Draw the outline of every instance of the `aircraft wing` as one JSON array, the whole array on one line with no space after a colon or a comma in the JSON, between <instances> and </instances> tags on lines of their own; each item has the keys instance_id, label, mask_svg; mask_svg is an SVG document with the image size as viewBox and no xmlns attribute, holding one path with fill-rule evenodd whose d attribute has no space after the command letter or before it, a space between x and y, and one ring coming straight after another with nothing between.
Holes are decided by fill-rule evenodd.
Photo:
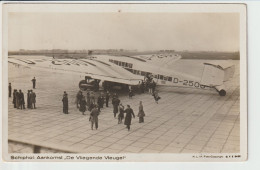
<instances>
[{"instance_id":1,"label":"aircraft wing","mask_svg":"<svg viewBox=\"0 0 260 170\"><path fill-rule=\"evenodd\" d=\"M53 72L64 73L78 75L89 76L94 79L96 79L113 82L121 83L131 85L138 85L142 79L141 77L135 75L121 67L118 66L112 63L107 63L100 61L92 59L53 59L50 57L45 57L45 56L35 59L31 59L19 56L15 57L9 57L7 62L14 64L27 67L38 70Z\"/></svg>"},{"instance_id":2,"label":"aircraft wing","mask_svg":"<svg viewBox=\"0 0 260 170\"><path fill-rule=\"evenodd\" d=\"M153 63L151 64L155 64L157 65L166 67L172 65L172 64L182 58L181 57L179 54L169 53L171 54L159 54L145 55L131 56L133 57L145 60L148 62Z\"/></svg>"}]
</instances>

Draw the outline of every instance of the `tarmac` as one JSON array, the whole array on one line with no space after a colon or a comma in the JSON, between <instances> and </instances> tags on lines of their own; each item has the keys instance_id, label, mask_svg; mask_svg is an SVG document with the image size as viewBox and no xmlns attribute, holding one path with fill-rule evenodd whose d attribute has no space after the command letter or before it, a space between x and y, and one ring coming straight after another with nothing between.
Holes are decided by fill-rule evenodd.
<instances>
[{"instance_id":1,"label":"tarmac","mask_svg":"<svg viewBox=\"0 0 260 170\"><path fill-rule=\"evenodd\" d=\"M161 88L159 92L161 99L157 105L149 92L142 94L136 93L131 100L128 95L120 94L119 98L125 106L128 104L132 107L136 116L138 112L139 101L143 102L144 110L146 115L143 123L138 123L138 117L132 120L131 130L129 132L124 124L118 124L118 120L114 118L112 105L110 100L109 107L102 108L99 118L99 126L98 130L91 130L91 124L89 121L89 112L86 112L87 115L82 115L76 107L75 98L78 91L78 82L85 78L57 73L35 71L31 69L18 67L9 63L9 80L12 84L13 89L22 89L26 98L27 90L32 89L32 84L31 80L35 75L36 79L36 109L28 109L22 110L14 108L12 102L12 98L8 98L8 137L9 141L8 148L9 153L33 153L33 145L42 146L41 152L46 153L62 153L66 152L81 153L238 153L240 150L240 100L239 69L239 61L234 61L236 67L236 71L233 79L225 84L227 88L227 96L219 96L215 90L198 90L194 89L173 87L165 89ZM62 109L62 101L63 91L68 92L69 104L69 114L63 114ZM193 65L199 61L185 60L182 65Z\"/></svg>"}]
</instances>

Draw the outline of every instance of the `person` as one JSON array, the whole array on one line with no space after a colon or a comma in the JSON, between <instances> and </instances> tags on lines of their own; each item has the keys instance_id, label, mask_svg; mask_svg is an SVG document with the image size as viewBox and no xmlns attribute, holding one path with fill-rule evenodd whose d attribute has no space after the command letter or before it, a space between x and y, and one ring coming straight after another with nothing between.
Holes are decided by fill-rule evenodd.
<instances>
[{"instance_id":1,"label":"person","mask_svg":"<svg viewBox=\"0 0 260 170\"><path fill-rule=\"evenodd\" d=\"M101 93L98 97L97 102L98 106L98 110L100 113L100 109L102 104L102 100Z\"/></svg>"},{"instance_id":2,"label":"person","mask_svg":"<svg viewBox=\"0 0 260 170\"><path fill-rule=\"evenodd\" d=\"M64 91L63 100L62 98L63 106L63 112L64 114L68 114L68 97L66 91Z\"/></svg>"},{"instance_id":3,"label":"person","mask_svg":"<svg viewBox=\"0 0 260 170\"><path fill-rule=\"evenodd\" d=\"M17 107L16 102L16 95L17 89L14 89L13 94L13 100L14 108L16 108Z\"/></svg>"},{"instance_id":4,"label":"person","mask_svg":"<svg viewBox=\"0 0 260 170\"><path fill-rule=\"evenodd\" d=\"M78 93L77 92L76 100L77 108L79 108L79 106L83 97L82 91L80 89Z\"/></svg>"},{"instance_id":5,"label":"person","mask_svg":"<svg viewBox=\"0 0 260 170\"><path fill-rule=\"evenodd\" d=\"M155 91L153 94L153 96L155 100L155 101L158 105L158 101L161 99L158 94L158 91Z\"/></svg>"},{"instance_id":6,"label":"person","mask_svg":"<svg viewBox=\"0 0 260 170\"><path fill-rule=\"evenodd\" d=\"M144 123L144 118L145 114L143 108L142 101L140 101L139 107L139 111L137 116L139 117L139 123Z\"/></svg>"},{"instance_id":7,"label":"person","mask_svg":"<svg viewBox=\"0 0 260 170\"><path fill-rule=\"evenodd\" d=\"M148 84L149 93L153 94L152 93L152 83L149 81L147 82Z\"/></svg>"},{"instance_id":8,"label":"person","mask_svg":"<svg viewBox=\"0 0 260 170\"><path fill-rule=\"evenodd\" d=\"M35 89L36 84L36 80L35 77L31 80L33 83L33 89Z\"/></svg>"},{"instance_id":9,"label":"person","mask_svg":"<svg viewBox=\"0 0 260 170\"><path fill-rule=\"evenodd\" d=\"M141 93L144 93L145 87L145 86L143 79L140 85L140 89Z\"/></svg>"},{"instance_id":10,"label":"person","mask_svg":"<svg viewBox=\"0 0 260 170\"><path fill-rule=\"evenodd\" d=\"M94 105L94 107L91 111L89 120L91 121L91 128L93 131L93 125L95 124L96 131L98 128L98 118L99 112L96 105Z\"/></svg>"},{"instance_id":11,"label":"person","mask_svg":"<svg viewBox=\"0 0 260 170\"><path fill-rule=\"evenodd\" d=\"M118 98L119 97L114 96L113 100L112 98L112 102L113 108L114 118L116 118L116 114L118 113L118 108L120 101Z\"/></svg>"},{"instance_id":12,"label":"person","mask_svg":"<svg viewBox=\"0 0 260 170\"><path fill-rule=\"evenodd\" d=\"M152 81L151 85L152 89L152 95L155 91L156 85L155 81Z\"/></svg>"},{"instance_id":13,"label":"person","mask_svg":"<svg viewBox=\"0 0 260 170\"><path fill-rule=\"evenodd\" d=\"M88 90L86 95L87 101L86 102L88 107L90 107L90 94Z\"/></svg>"},{"instance_id":14,"label":"person","mask_svg":"<svg viewBox=\"0 0 260 170\"><path fill-rule=\"evenodd\" d=\"M31 95L31 91L29 90L28 89L27 98L27 108L29 109L30 108L31 109L32 108L31 97L30 99Z\"/></svg>"},{"instance_id":15,"label":"person","mask_svg":"<svg viewBox=\"0 0 260 170\"><path fill-rule=\"evenodd\" d=\"M118 122L118 124L121 124L124 117L124 111L125 113L124 109L124 105L123 107L122 103L120 103L119 108Z\"/></svg>"},{"instance_id":16,"label":"person","mask_svg":"<svg viewBox=\"0 0 260 170\"><path fill-rule=\"evenodd\" d=\"M15 97L16 101L16 108L19 109L20 107L20 94L17 89L15 96L17 97Z\"/></svg>"},{"instance_id":17,"label":"person","mask_svg":"<svg viewBox=\"0 0 260 170\"><path fill-rule=\"evenodd\" d=\"M132 89L129 89L129 98L132 98L133 94L133 93Z\"/></svg>"},{"instance_id":18,"label":"person","mask_svg":"<svg viewBox=\"0 0 260 170\"><path fill-rule=\"evenodd\" d=\"M93 91L91 91L90 96L90 102L94 104L95 104L95 96Z\"/></svg>"},{"instance_id":19,"label":"person","mask_svg":"<svg viewBox=\"0 0 260 170\"><path fill-rule=\"evenodd\" d=\"M134 112L133 111L131 107L130 109L130 105L127 105L127 109L125 111L126 114L124 123L126 126L129 132L131 123L132 117L136 118L135 117Z\"/></svg>"},{"instance_id":20,"label":"person","mask_svg":"<svg viewBox=\"0 0 260 170\"><path fill-rule=\"evenodd\" d=\"M101 108L103 108L104 107L105 99L104 95L105 94L101 93Z\"/></svg>"},{"instance_id":21,"label":"person","mask_svg":"<svg viewBox=\"0 0 260 170\"><path fill-rule=\"evenodd\" d=\"M31 107L32 109L36 109L35 102L36 104L36 96L35 91L34 93L32 89L30 94L30 98L31 102L30 100Z\"/></svg>"},{"instance_id":22,"label":"person","mask_svg":"<svg viewBox=\"0 0 260 170\"><path fill-rule=\"evenodd\" d=\"M12 91L11 83L10 82L8 87L9 93L9 99L11 97Z\"/></svg>"},{"instance_id":23,"label":"person","mask_svg":"<svg viewBox=\"0 0 260 170\"><path fill-rule=\"evenodd\" d=\"M24 94L20 88L19 93L19 99L20 97L19 103L21 104L19 104L21 109L25 109L25 103L24 98Z\"/></svg>"},{"instance_id":24,"label":"person","mask_svg":"<svg viewBox=\"0 0 260 170\"><path fill-rule=\"evenodd\" d=\"M106 93L105 99L106 97L106 107L108 107L108 106L110 95L108 90Z\"/></svg>"},{"instance_id":25,"label":"person","mask_svg":"<svg viewBox=\"0 0 260 170\"><path fill-rule=\"evenodd\" d=\"M84 96L83 96L80 101L80 104L79 111L82 112L82 115L86 115L83 113L85 113L86 109L86 104L87 104Z\"/></svg>"}]
</instances>

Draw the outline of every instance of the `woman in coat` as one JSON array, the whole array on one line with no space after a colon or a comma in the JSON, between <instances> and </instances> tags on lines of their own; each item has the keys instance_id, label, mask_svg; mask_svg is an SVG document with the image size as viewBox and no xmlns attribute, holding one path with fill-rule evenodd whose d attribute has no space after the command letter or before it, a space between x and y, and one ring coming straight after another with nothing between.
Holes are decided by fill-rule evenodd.
<instances>
[{"instance_id":1,"label":"woman in coat","mask_svg":"<svg viewBox=\"0 0 260 170\"><path fill-rule=\"evenodd\" d=\"M145 114L143 110L142 100L141 102L140 100L139 110L138 115L139 119L139 123L144 123L144 118Z\"/></svg>"},{"instance_id":2,"label":"woman in coat","mask_svg":"<svg viewBox=\"0 0 260 170\"><path fill-rule=\"evenodd\" d=\"M135 118L134 112L133 111L131 107L130 109L130 105L127 105L127 109L125 111L126 115L125 118L125 122L124 123L127 127L129 132L131 123L132 117L133 116Z\"/></svg>"},{"instance_id":3,"label":"woman in coat","mask_svg":"<svg viewBox=\"0 0 260 170\"><path fill-rule=\"evenodd\" d=\"M87 103L84 96L81 98L79 110L81 113L82 111L82 115L86 115L84 114L86 110L86 105Z\"/></svg>"}]
</instances>

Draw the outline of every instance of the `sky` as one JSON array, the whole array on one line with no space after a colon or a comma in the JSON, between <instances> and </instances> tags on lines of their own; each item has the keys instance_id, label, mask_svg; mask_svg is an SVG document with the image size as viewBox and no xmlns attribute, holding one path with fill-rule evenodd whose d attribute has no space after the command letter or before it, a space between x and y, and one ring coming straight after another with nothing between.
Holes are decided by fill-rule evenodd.
<instances>
[{"instance_id":1,"label":"sky","mask_svg":"<svg viewBox=\"0 0 260 170\"><path fill-rule=\"evenodd\" d=\"M109 13L9 13L8 18L8 45L9 51L24 49L28 50L49 49L85 50L94 49L123 49L144 51L149 50L161 50L166 49L179 51L183 50L198 51L239 51L239 13L115 13Z\"/></svg>"}]
</instances>

